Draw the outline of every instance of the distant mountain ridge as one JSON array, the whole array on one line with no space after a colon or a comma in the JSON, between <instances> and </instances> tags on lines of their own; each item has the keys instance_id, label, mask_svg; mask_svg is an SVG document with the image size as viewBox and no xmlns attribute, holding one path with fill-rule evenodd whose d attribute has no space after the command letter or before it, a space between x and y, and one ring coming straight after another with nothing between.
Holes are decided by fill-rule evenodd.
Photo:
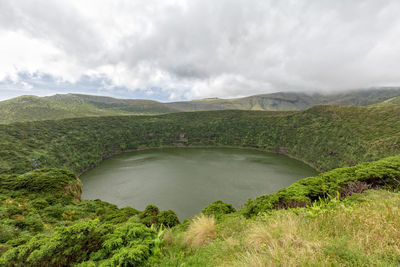
<instances>
[{"instance_id":1,"label":"distant mountain ridge","mask_svg":"<svg viewBox=\"0 0 400 267\"><path fill-rule=\"evenodd\" d=\"M400 96L400 88L387 88L377 88L326 95L316 93L310 94L304 93L282 92L230 99L209 98L198 100L173 102L165 103L151 100L129 99L119 99L110 97L78 94L58 94L46 97L28 96L22 96L0 102L0 124L26 121L43 120L95 116L163 114L167 113L218 110L253 110L276 111L287 111L304 110L313 106L320 105L352 105L356 106L397 104L400 101L393 101Z\"/></svg>"}]
</instances>

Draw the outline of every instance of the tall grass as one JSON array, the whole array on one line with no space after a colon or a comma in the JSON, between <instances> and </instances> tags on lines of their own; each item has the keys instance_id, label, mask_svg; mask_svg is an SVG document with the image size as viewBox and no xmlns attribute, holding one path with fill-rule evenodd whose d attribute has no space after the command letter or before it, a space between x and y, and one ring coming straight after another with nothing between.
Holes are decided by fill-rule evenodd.
<instances>
[{"instance_id":1,"label":"tall grass","mask_svg":"<svg viewBox=\"0 0 400 267\"><path fill-rule=\"evenodd\" d=\"M213 216L200 215L194 219L190 224L185 236L185 240L187 245L192 248L196 249L201 247L209 243L214 239L216 235L215 220Z\"/></svg>"},{"instance_id":2,"label":"tall grass","mask_svg":"<svg viewBox=\"0 0 400 267\"><path fill-rule=\"evenodd\" d=\"M272 211L271 213L259 216L255 219L244 219L240 217L229 216L216 224L216 231L213 242L206 242L211 239L204 239L204 232L195 229L208 229L203 226L209 224L200 221L210 219L205 217L193 221L186 232L187 236L199 238L196 242L191 243L196 250L185 251L186 255L178 262L184 267L188 258L193 262L206 262L208 266L400 266L400 194L386 191L378 191L367 191L363 194L356 194L348 198L348 201L338 201L330 204L320 203L321 209L316 209L315 204L311 207Z\"/></svg>"}]
</instances>

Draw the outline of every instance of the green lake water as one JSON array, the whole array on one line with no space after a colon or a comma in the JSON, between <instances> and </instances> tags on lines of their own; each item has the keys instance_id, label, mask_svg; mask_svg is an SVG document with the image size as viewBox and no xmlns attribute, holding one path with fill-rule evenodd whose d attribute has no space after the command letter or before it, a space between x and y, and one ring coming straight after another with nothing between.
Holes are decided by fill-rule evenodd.
<instances>
[{"instance_id":1,"label":"green lake water","mask_svg":"<svg viewBox=\"0 0 400 267\"><path fill-rule=\"evenodd\" d=\"M83 191L82 198L87 199L99 199L115 204L120 207L130 206L142 211L148 204L154 204L162 210L173 209L181 220L189 218L201 212L202 209L212 202L218 200L231 203L237 208L244 204L248 199L275 192L281 188L288 186L297 180L305 177L317 175L316 171L303 163L285 156L252 150L217 148L219 149L177 149L148 150L128 153L116 156L104 161L97 167L87 172L80 177L83 183Z\"/></svg>"}]
</instances>

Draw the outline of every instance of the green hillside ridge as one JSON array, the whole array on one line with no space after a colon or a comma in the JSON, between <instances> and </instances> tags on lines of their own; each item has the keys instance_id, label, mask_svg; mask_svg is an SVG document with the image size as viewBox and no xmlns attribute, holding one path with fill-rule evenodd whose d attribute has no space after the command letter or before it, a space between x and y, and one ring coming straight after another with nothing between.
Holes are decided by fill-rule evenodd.
<instances>
[{"instance_id":1,"label":"green hillside ridge","mask_svg":"<svg viewBox=\"0 0 400 267\"><path fill-rule=\"evenodd\" d=\"M351 107L317 106L305 111L279 112L251 111L217 111L177 113L153 116L129 116L84 118L18 123L0 126L0 173L23 173L35 168L33 158L41 168L47 167L64 168L72 171L77 174L101 161L102 158L125 151L140 149L166 147L193 147L222 146L251 148L285 154L303 161L320 171L324 171L339 167L351 166L361 162L376 160L384 157L398 154L400 150L400 106L370 107Z\"/></svg>"},{"instance_id":2,"label":"green hillside ridge","mask_svg":"<svg viewBox=\"0 0 400 267\"><path fill-rule=\"evenodd\" d=\"M149 100L118 99L109 97L77 94L56 95L47 97L23 96L0 102L0 123L6 123L41 120L72 118L80 117L126 115L130 114L143 115L166 114L164 113L218 110L253 110L276 111L285 111L304 110L313 106L320 105L349 105L364 106L379 103L393 98L400 95L400 88L374 88L376 89L361 90L345 93L339 93L327 95L314 93L310 94L302 93L276 93L260 95L231 99L208 98L199 100L163 103L155 101Z\"/></svg>"},{"instance_id":3,"label":"green hillside ridge","mask_svg":"<svg viewBox=\"0 0 400 267\"><path fill-rule=\"evenodd\" d=\"M170 109L160 106L158 102L147 100L122 100L105 97L78 95L69 94L67 95L56 95L49 97L23 96L0 102L0 123L6 123L20 121L30 121L39 120L58 119L79 117L102 116L138 114L155 114L172 112Z\"/></svg>"}]
</instances>

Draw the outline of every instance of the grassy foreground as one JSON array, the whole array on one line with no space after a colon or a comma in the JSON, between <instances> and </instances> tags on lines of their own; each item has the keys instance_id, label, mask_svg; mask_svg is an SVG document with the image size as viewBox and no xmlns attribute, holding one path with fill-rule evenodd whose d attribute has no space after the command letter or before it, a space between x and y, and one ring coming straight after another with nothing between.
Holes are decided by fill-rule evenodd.
<instances>
[{"instance_id":1,"label":"grassy foreground","mask_svg":"<svg viewBox=\"0 0 400 267\"><path fill-rule=\"evenodd\" d=\"M163 257L159 261L159 266L400 266L400 194L386 191L368 191L364 194L356 194L341 202L334 198L328 203L323 200L307 208L300 208L285 210L278 210L262 214L251 220L237 215L227 216L220 220L216 220L205 217L201 217L192 221L187 229L177 228L167 232L164 237ZM194 235L198 243L189 242Z\"/></svg>"}]
</instances>

